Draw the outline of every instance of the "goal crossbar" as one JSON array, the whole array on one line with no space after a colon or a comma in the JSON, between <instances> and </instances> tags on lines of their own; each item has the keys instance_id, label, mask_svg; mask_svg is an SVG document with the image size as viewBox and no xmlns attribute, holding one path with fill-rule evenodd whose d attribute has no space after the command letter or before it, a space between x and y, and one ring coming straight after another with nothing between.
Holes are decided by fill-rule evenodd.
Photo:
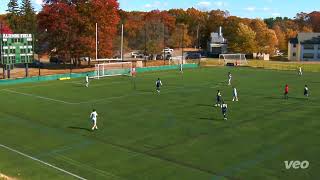
<instances>
[{"instance_id":1,"label":"goal crossbar","mask_svg":"<svg viewBox=\"0 0 320 180\"><path fill-rule=\"evenodd\" d=\"M241 53L237 54L220 54L219 57L219 62L220 64L222 60L223 61L225 65L229 63L232 63L236 65L246 65L248 63L246 58L245 54L240 54Z\"/></svg>"},{"instance_id":2,"label":"goal crossbar","mask_svg":"<svg viewBox=\"0 0 320 180\"><path fill-rule=\"evenodd\" d=\"M119 62L117 63L110 63L96 64L95 67L95 74L94 78L98 79L103 77L114 76L119 76L123 75L127 76L131 76L132 68L132 62Z\"/></svg>"}]
</instances>

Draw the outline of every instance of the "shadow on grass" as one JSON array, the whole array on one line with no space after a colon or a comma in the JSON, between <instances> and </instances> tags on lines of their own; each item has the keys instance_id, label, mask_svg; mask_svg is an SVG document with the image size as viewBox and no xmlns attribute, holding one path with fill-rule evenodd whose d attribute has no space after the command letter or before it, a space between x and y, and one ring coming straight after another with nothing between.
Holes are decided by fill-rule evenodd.
<instances>
[{"instance_id":1,"label":"shadow on grass","mask_svg":"<svg viewBox=\"0 0 320 180\"><path fill-rule=\"evenodd\" d=\"M206 107L216 107L214 105L206 104L196 104L197 106Z\"/></svg>"},{"instance_id":2,"label":"shadow on grass","mask_svg":"<svg viewBox=\"0 0 320 180\"><path fill-rule=\"evenodd\" d=\"M265 99L270 99L285 100L291 100L289 99L299 100L308 101L308 98L304 97L290 97L289 95L288 99L285 99L284 97L278 96L280 97L265 97Z\"/></svg>"},{"instance_id":3,"label":"shadow on grass","mask_svg":"<svg viewBox=\"0 0 320 180\"><path fill-rule=\"evenodd\" d=\"M220 122L224 122L223 119L211 118L198 118L201 120L209 121Z\"/></svg>"},{"instance_id":4,"label":"shadow on grass","mask_svg":"<svg viewBox=\"0 0 320 180\"><path fill-rule=\"evenodd\" d=\"M69 129L78 130L90 131L92 130L88 128L76 127L68 127Z\"/></svg>"}]
</instances>

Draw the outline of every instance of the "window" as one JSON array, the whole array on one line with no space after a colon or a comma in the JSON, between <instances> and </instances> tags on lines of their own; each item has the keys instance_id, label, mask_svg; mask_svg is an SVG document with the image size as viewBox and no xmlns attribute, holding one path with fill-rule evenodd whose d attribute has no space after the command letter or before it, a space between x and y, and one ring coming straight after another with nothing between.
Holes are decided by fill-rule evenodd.
<instances>
[{"instance_id":1,"label":"window","mask_svg":"<svg viewBox=\"0 0 320 180\"><path fill-rule=\"evenodd\" d=\"M318 55L318 58L320 58L320 52Z\"/></svg>"},{"instance_id":2,"label":"window","mask_svg":"<svg viewBox=\"0 0 320 180\"><path fill-rule=\"evenodd\" d=\"M295 57L296 55L296 53L291 54Z\"/></svg>"},{"instance_id":3,"label":"window","mask_svg":"<svg viewBox=\"0 0 320 180\"><path fill-rule=\"evenodd\" d=\"M303 58L313 59L314 58L314 54L312 53L304 53L303 56Z\"/></svg>"},{"instance_id":4,"label":"window","mask_svg":"<svg viewBox=\"0 0 320 180\"><path fill-rule=\"evenodd\" d=\"M312 44L305 44L304 47L304 49L313 50L314 49L314 45Z\"/></svg>"},{"instance_id":5,"label":"window","mask_svg":"<svg viewBox=\"0 0 320 180\"><path fill-rule=\"evenodd\" d=\"M296 44L293 44L293 48L296 48Z\"/></svg>"},{"instance_id":6,"label":"window","mask_svg":"<svg viewBox=\"0 0 320 180\"><path fill-rule=\"evenodd\" d=\"M10 54L15 54L16 53L15 49L10 49Z\"/></svg>"},{"instance_id":7,"label":"window","mask_svg":"<svg viewBox=\"0 0 320 180\"><path fill-rule=\"evenodd\" d=\"M12 60L12 63L16 63L16 57L14 55L11 60Z\"/></svg>"}]
</instances>

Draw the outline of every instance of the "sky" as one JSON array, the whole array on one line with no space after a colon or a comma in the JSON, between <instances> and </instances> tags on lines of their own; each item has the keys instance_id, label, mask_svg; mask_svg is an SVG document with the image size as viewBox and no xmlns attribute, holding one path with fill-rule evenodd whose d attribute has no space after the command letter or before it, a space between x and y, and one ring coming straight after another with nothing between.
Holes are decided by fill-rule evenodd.
<instances>
[{"instance_id":1,"label":"sky","mask_svg":"<svg viewBox=\"0 0 320 180\"><path fill-rule=\"evenodd\" d=\"M305 12L320 11L320 5L319 0L118 0L120 4L120 8L129 11L148 11L156 9L163 10L174 8L180 8L185 9L193 7L202 10L211 10L215 9L228 10L232 16L233 15L241 17L254 18L263 18L274 17L279 16L293 18L298 12ZM0 0L0 14L4 13L7 8L7 4L10 0ZM42 0L31 0L35 8L38 12L41 8Z\"/></svg>"}]
</instances>

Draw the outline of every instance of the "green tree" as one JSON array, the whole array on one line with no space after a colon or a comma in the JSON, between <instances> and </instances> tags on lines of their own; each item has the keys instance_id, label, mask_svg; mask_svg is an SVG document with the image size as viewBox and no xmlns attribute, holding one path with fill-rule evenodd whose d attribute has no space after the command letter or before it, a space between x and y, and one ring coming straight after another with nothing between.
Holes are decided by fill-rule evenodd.
<instances>
[{"instance_id":1,"label":"green tree","mask_svg":"<svg viewBox=\"0 0 320 180\"><path fill-rule=\"evenodd\" d=\"M8 12L7 17L8 22L10 27L13 31L14 32L18 32L20 31L19 20L19 8L17 0L10 0L7 6L8 6L8 9L6 11Z\"/></svg>"},{"instance_id":2,"label":"green tree","mask_svg":"<svg viewBox=\"0 0 320 180\"><path fill-rule=\"evenodd\" d=\"M37 28L36 21L36 15L33 7L30 1L31 0L22 0L22 3L20 8L21 20L22 29L21 27L21 33L35 34L36 32L36 26Z\"/></svg>"}]
</instances>

